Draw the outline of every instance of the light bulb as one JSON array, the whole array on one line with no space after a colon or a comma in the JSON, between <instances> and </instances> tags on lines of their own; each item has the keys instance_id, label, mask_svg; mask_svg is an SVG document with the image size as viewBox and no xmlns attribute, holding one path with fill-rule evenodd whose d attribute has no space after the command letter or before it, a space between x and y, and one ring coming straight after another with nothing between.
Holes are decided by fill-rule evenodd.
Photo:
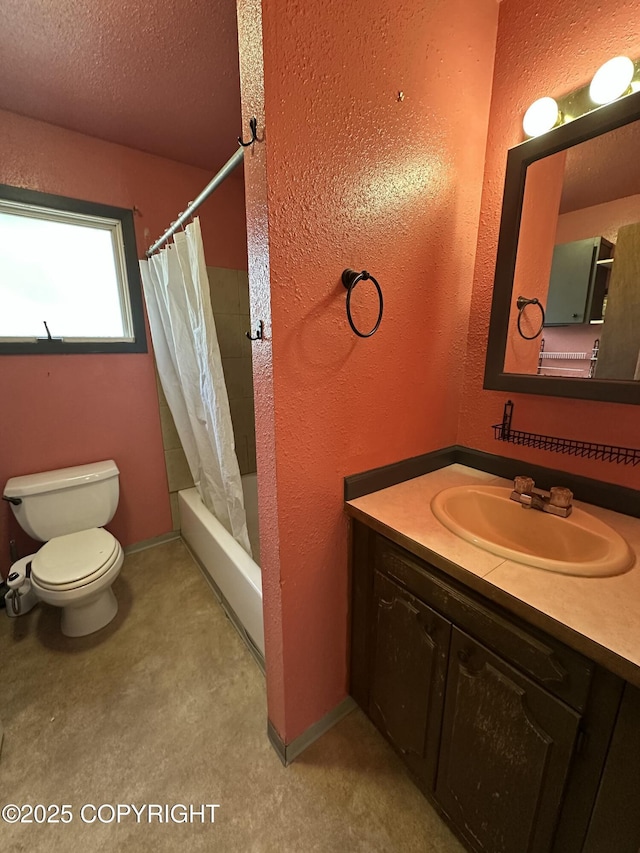
<instances>
[{"instance_id":1,"label":"light bulb","mask_svg":"<svg viewBox=\"0 0 640 853\"><path fill-rule=\"evenodd\" d=\"M555 126L558 121L560 115L558 106L555 100L550 97L544 97L533 102L526 112L523 119L523 128L526 134L530 137L538 136L546 132Z\"/></svg>"},{"instance_id":2,"label":"light bulb","mask_svg":"<svg viewBox=\"0 0 640 853\"><path fill-rule=\"evenodd\" d=\"M623 56L618 56L604 63L596 72L590 85L589 94L592 101L600 106L614 101L626 92L630 85L634 74L634 64L630 58Z\"/></svg>"}]
</instances>

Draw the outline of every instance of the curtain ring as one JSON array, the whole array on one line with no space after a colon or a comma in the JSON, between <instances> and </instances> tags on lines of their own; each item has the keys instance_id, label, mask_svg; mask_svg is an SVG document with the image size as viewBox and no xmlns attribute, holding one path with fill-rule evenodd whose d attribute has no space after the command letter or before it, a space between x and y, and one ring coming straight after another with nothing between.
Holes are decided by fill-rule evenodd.
<instances>
[{"instance_id":1,"label":"curtain ring","mask_svg":"<svg viewBox=\"0 0 640 853\"><path fill-rule=\"evenodd\" d=\"M529 299L522 296L519 296L516 304L518 309L517 324L517 330L521 337L526 340L533 340L539 336L543 331L545 320L545 313L543 305L537 298ZM537 332L530 336L524 334L521 328L521 320L524 310L527 305L536 305L539 307L541 314L541 319L540 326Z\"/></svg>"}]
</instances>

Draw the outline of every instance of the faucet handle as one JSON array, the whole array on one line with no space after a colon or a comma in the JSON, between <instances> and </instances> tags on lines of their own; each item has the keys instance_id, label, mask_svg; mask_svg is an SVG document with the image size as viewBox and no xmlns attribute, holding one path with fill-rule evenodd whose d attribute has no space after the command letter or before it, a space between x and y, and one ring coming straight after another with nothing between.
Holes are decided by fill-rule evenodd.
<instances>
[{"instance_id":1,"label":"faucet handle","mask_svg":"<svg viewBox=\"0 0 640 853\"><path fill-rule=\"evenodd\" d=\"M549 503L553 506L564 508L569 508L572 504L573 494L570 489L563 487L552 487L550 490L550 494Z\"/></svg>"},{"instance_id":2,"label":"faucet handle","mask_svg":"<svg viewBox=\"0 0 640 853\"><path fill-rule=\"evenodd\" d=\"M519 494L532 494L536 482L531 477L523 476L516 476L514 479L514 490Z\"/></svg>"}]
</instances>

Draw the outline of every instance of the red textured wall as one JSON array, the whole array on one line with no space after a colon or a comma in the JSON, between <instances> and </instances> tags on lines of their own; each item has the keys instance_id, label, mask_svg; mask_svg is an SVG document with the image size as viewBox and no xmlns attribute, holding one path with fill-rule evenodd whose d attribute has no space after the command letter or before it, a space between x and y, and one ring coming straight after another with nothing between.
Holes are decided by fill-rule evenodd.
<instances>
[{"instance_id":1,"label":"red textured wall","mask_svg":"<svg viewBox=\"0 0 640 853\"><path fill-rule=\"evenodd\" d=\"M640 162L636 154L640 148L640 122L633 122L575 146L567 151L566 173L561 206L561 213L578 210L618 199L640 192ZM624 162L624 168L619 167Z\"/></svg>"},{"instance_id":2,"label":"red textured wall","mask_svg":"<svg viewBox=\"0 0 640 853\"><path fill-rule=\"evenodd\" d=\"M553 156L533 163L528 169L522 208L522 215L510 310L509 329L504 365L506 372L521 373L536 373L540 343L540 337L529 340L521 336L517 330L518 319L523 334L530 338L537 333L543 318L538 306L527 306L521 314L516 303L521 295L529 299L538 298L542 304L546 305L555 241L555 234L563 182L566 152L560 152Z\"/></svg>"},{"instance_id":3,"label":"red textured wall","mask_svg":"<svg viewBox=\"0 0 640 853\"><path fill-rule=\"evenodd\" d=\"M11 476L114 457L121 471L121 499L116 515L110 527L124 546L172 530L153 361L151 354L28 356L0 356L0 393L3 415L0 419L0 487ZM5 112L0 112L0 182L117 206L139 208L141 215L135 217L139 255L166 227L212 177L206 172ZM241 180L230 181L202 209L202 221L208 264L233 268L246 268L243 191ZM0 571L7 569L9 535L25 542L5 503L0 509Z\"/></svg>"},{"instance_id":4,"label":"red textured wall","mask_svg":"<svg viewBox=\"0 0 640 853\"><path fill-rule=\"evenodd\" d=\"M588 83L596 69L606 60L621 53L634 57L640 56L640 19L633 4L623 3L607 6L605 25L600 0L569 0L559 3L548 0L507 0L500 7L493 91L465 375L458 435L460 444L640 489L640 469L539 451L494 442L490 425L501 420L503 405L509 395L515 402L514 428L545 434L637 448L640 431L640 407L627 405L485 391L482 385L507 149L523 141L521 118L531 102L544 95L561 96Z\"/></svg>"},{"instance_id":5,"label":"red textured wall","mask_svg":"<svg viewBox=\"0 0 640 853\"><path fill-rule=\"evenodd\" d=\"M558 217L555 239L556 244L570 242L596 236L603 236L615 244L619 228L625 225L640 222L640 194L634 194L611 201L563 214Z\"/></svg>"},{"instance_id":6,"label":"red textured wall","mask_svg":"<svg viewBox=\"0 0 640 853\"><path fill-rule=\"evenodd\" d=\"M269 341L254 345L261 539L265 604L269 717L288 743L345 697L347 646L347 528L343 513L343 476L455 443L462 365L464 360L497 11L495 1L396 0L294 4L280 0L264 5L262 65L258 0L241 0L239 7L243 114L258 114L266 141L247 162L248 242L254 319L265 319ZM379 279L385 296L385 315L378 333L368 340L357 339L347 326L341 271L348 266L367 269ZM361 305L364 324L372 312Z\"/></svg>"}]
</instances>

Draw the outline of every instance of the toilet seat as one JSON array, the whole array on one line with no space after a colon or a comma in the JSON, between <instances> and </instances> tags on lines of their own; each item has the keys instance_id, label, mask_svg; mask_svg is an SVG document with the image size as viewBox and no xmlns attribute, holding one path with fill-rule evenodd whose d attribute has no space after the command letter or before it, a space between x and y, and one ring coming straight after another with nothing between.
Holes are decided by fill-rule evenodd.
<instances>
[{"instance_id":1,"label":"toilet seat","mask_svg":"<svg viewBox=\"0 0 640 853\"><path fill-rule=\"evenodd\" d=\"M121 556L121 547L113 535L102 528L94 528L52 539L39 550L32 560L32 578L39 587L53 591L71 590L85 586L95 581L111 569Z\"/></svg>"}]
</instances>

